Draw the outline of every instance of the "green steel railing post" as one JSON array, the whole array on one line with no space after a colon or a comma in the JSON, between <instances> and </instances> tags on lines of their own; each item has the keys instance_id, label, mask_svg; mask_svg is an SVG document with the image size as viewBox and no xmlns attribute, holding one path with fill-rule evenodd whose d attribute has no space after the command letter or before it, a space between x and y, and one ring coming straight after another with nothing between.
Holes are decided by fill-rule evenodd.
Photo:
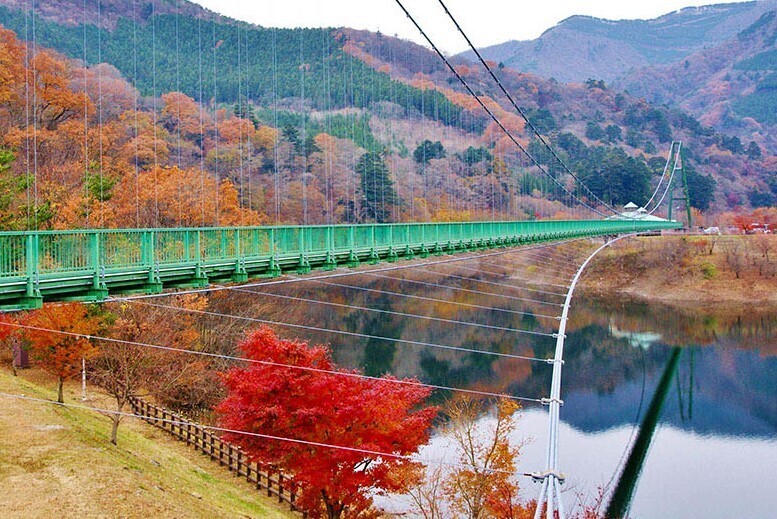
<instances>
[{"instance_id":1,"label":"green steel railing post","mask_svg":"<svg viewBox=\"0 0 777 519\"><path fill-rule=\"evenodd\" d=\"M203 270L202 252L201 243L201 230L196 230L194 235L195 243L195 285L200 286L205 286L208 284L208 280Z\"/></svg>"},{"instance_id":2,"label":"green steel railing post","mask_svg":"<svg viewBox=\"0 0 777 519\"><path fill-rule=\"evenodd\" d=\"M348 256L347 266L351 268L355 268L360 264L358 256L356 252L355 235L355 229L353 225L348 227L349 252L349 258Z\"/></svg>"},{"instance_id":3,"label":"green steel railing post","mask_svg":"<svg viewBox=\"0 0 777 519\"><path fill-rule=\"evenodd\" d=\"M311 267L308 259L306 254L305 231L306 227L299 227L299 237L300 257L298 267L297 269L298 273L303 274L309 273L311 271Z\"/></svg>"},{"instance_id":4,"label":"green steel railing post","mask_svg":"<svg viewBox=\"0 0 777 519\"><path fill-rule=\"evenodd\" d=\"M143 247L143 264L148 270L148 274L147 281L142 288L147 293L152 293L161 292L163 287L159 273L159 268L156 259L156 254L155 245L156 235L155 231L143 231L142 239Z\"/></svg>"},{"instance_id":5,"label":"green steel railing post","mask_svg":"<svg viewBox=\"0 0 777 519\"><path fill-rule=\"evenodd\" d=\"M370 264L376 264L381 260L377 252L377 244L376 229L376 225L372 224L371 227L371 238L372 244L370 252L369 261Z\"/></svg>"},{"instance_id":6,"label":"green steel railing post","mask_svg":"<svg viewBox=\"0 0 777 519\"><path fill-rule=\"evenodd\" d=\"M142 253L144 267L148 268L149 275L148 281L153 282L154 260L153 241L154 235L153 231L144 231L142 239L143 247L143 255Z\"/></svg>"},{"instance_id":7,"label":"green steel railing post","mask_svg":"<svg viewBox=\"0 0 777 519\"><path fill-rule=\"evenodd\" d=\"M332 225L325 228L326 256L325 261L323 267L324 270L333 270L337 268L337 264L334 247L334 238Z\"/></svg>"},{"instance_id":8,"label":"green steel railing post","mask_svg":"<svg viewBox=\"0 0 777 519\"><path fill-rule=\"evenodd\" d=\"M404 259L413 259L414 255L413 249L411 245L411 241L410 224L405 224L405 246L403 254Z\"/></svg>"},{"instance_id":9,"label":"green steel railing post","mask_svg":"<svg viewBox=\"0 0 777 519\"><path fill-rule=\"evenodd\" d=\"M427 242L426 232L427 228L427 224L421 222L420 226L421 234L421 247L419 255L422 258L427 258L430 254Z\"/></svg>"},{"instance_id":10,"label":"green steel railing post","mask_svg":"<svg viewBox=\"0 0 777 519\"><path fill-rule=\"evenodd\" d=\"M389 262L394 262L398 260L398 256L395 250L394 243L395 245L394 238L394 226L390 225L388 228L389 232L389 248L388 253L386 259Z\"/></svg>"},{"instance_id":11,"label":"green steel railing post","mask_svg":"<svg viewBox=\"0 0 777 519\"><path fill-rule=\"evenodd\" d=\"M440 224L434 224L434 237L435 243L432 252L435 256L439 256L443 254L443 250L440 244L439 232Z\"/></svg>"},{"instance_id":12,"label":"green steel railing post","mask_svg":"<svg viewBox=\"0 0 777 519\"><path fill-rule=\"evenodd\" d=\"M105 274L105 268L101 260L101 243L99 231L93 231L90 236L90 260L91 266L94 270L92 287L87 294L87 299L93 301L98 302L103 301L108 294L107 287L104 280Z\"/></svg>"},{"instance_id":13,"label":"green steel railing post","mask_svg":"<svg viewBox=\"0 0 777 519\"><path fill-rule=\"evenodd\" d=\"M27 282L25 296L20 306L25 309L34 309L42 307L42 297L39 286L39 265L40 261L39 254L39 235L31 233L26 236L25 245L26 272Z\"/></svg>"},{"instance_id":14,"label":"green steel railing post","mask_svg":"<svg viewBox=\"0 0 777 519\"><path fill-rule=\"evenodd\" d=\"M277 260L276 245L275 228L270 228L269 232L270 248L270 261L268 273L270 277L276 277L281 276L282 270L278 261Z\"/></svg>"},{"instance_id":15,"label":"green steel railing post","mask_svg":"<svg viewBox=\"0 0 777 519\"><path fill-rule=\"evenodd\" d=\"M99 246L100 248L99 232L93 231L90 235L90 261L93 271L93 289L97 289L100 288L100 253Z\"/></svg>"},{"instance_id":16,"label":"green steel railing post","mask_svg":"<svg viewBox=\"0 0 777 519\"><path fill-rule=\"evenodd\" d=\"M185 229L183 237L183 241L184 261L188 262L191 260L190 245L191 247L190 240L190 235L189 237L190 231Z\"/></svg>"},{"instance_id":17,"label":"green steel railing post","mask_svg":"<svg viewBox=\"0 0 777 519\"><path fill-rule=\"evenodd\" d=\"M240 228L233 229L234 237L233 239L235 255L235 271L231 278L235 282L246 282L248 279L248 275L245 266L245 259L242 254L242 250L240 234Z\"/></svg>"}]
</instances>

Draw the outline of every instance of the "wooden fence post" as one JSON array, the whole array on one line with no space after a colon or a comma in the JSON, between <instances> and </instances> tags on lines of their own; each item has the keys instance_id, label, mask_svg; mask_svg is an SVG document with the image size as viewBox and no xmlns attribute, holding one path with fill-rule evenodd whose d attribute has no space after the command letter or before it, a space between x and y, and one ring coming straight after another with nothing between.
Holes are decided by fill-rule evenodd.
<instances>
[{"instance_id":1,"label":"wooden fence post","mask_svg":"<svg viewBox=\"0 0 777 519\"><path fill-rule=\"evenodd\" d=\"M277 496L279 504L285 502L290 505L291 511L298 511L296 506L298 487L294 480L285 476L281 470L273 467L262 470L257 462L251 461L242 449L222 439L205 428L161 407L150 404L136 397L132 397L129 402L134 414L145 421L170 433L177 438L214 460L218 460L220 466L225 466L237 476L245 476L247 481L254 484L257 490L266 489L268 497ZM302 512L303 519L308 517L307 512ZM284 496L284 491L288 492L288 497Z\"/></svg>"}]
</instances>

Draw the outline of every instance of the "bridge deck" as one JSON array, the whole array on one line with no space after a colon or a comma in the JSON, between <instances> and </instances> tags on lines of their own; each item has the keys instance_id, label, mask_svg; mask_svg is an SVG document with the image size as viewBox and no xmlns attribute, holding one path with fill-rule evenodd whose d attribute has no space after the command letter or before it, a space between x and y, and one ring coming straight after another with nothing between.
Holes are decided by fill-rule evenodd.
<instances>
[{"instance_id":1,"label":"bridge deck","mask_svg":"<svg viewBox=\"0 0 777 519\"><path fill-rule=\"evenodd\" d=\"M133 292L155 293L170 287L203 287L214 281L245 281L250 277L277 276L284 272L306 273L314 268L331 269L344 265L353 267L363 262L395 261L414 257L599 235L678 228L680 223L616 220L544 221L443 223L417 223L357 225L152 229L42 231L26 232L0 232L0 310L36 309L45 301L80 300L98 302L113 294Z\"/></svg>"}]
</instances>

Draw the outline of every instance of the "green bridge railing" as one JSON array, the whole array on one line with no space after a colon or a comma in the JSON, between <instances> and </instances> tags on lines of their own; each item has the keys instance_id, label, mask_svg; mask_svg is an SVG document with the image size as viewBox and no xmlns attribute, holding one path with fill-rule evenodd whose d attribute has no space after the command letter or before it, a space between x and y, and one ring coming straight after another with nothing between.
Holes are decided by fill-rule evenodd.
<instances>
[{"instance_id":1,"label":"green bridge railing","mask_svg":"<svg viewBox=\"0 0 777 519\"><path fill-rule=\"evenodd\" d=\"M611 220L539 221L393 224L219 228L121 229L15 232L0 232L0 310L36 309L45 301L80 300L98 302L110 295L132 292L155 293L170 287L203 287L214 281L245 281L250 277L277 276L284 272L307 273L313 268L332 269L343 265L353 267L365 262L393 261L425 256L580 237L677 228L682 225L678 222Z\"/></svg>"}]
</instances>

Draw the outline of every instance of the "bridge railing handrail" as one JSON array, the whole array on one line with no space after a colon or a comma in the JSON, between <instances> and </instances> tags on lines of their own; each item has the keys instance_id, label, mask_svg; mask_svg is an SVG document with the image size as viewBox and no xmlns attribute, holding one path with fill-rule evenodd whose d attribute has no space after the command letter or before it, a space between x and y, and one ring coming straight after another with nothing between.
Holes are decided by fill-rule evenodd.
<instances>
[{"instance_id":1,"label":"bridge railing handrail","mask_svg":"<svg viewBox=\"0 0 777 519\"><path fill-rule=\"evenodd\" d=\"M204 226L153 228L86 228L68 229L10 230L0 231L0 236L33 235L44 235L48 234L59 235L90 233L139 233L151 231L160 232L189 231L232 231L236 229L250 230L261 229L336 228L365 227L427 226L436 226L440 225L453 226L480 225L511 225L515 224L548 225L571 224L569 223L581 224L594 222L598 224L605 223L617 224L630 223L638 223L655 224L660 222L638 219L582 220L554 219L550 220L490 220L466 222L411 222L389 223L369 223L353 224L347 223L327 224L291 225L228 226ZM662 223L674 223L668 221Z\"/></svg>"},{"instance_id":2,"label":"bridge railing handrail","mask_svg":"<svg viewBox=\"0 0 777 519\"><path fill-rule=\"evenodd\" d=\"M678 223L631 220L524 220L520 221L446 222L419 222L384 224L351 224L294 226L206 227L154 229L85 229L0 232L0 300L17 297L21 286L26 284L26 297L36 299L39 285L44 282L50 287L63 278L56 290L67 293L62 297L79 297L89 277L93 278L93 286L87 290L90 300L99 300L99 294L107 290L106 281L123 290L129 289L127 280L117 281L120 276L130 276L135 287L139 282L144 290L160 290L162 283L183 283L183 277L205 284L209 275L224 277L232 269L238 281L251 273L277 273L282 269L294 268L296 260L301 271L313 265L328 268L345 263L353 265L366 260L408 258L418 254L449 252L521 242L639 231L677 227Z\"/></svg>"}]
</instances>

